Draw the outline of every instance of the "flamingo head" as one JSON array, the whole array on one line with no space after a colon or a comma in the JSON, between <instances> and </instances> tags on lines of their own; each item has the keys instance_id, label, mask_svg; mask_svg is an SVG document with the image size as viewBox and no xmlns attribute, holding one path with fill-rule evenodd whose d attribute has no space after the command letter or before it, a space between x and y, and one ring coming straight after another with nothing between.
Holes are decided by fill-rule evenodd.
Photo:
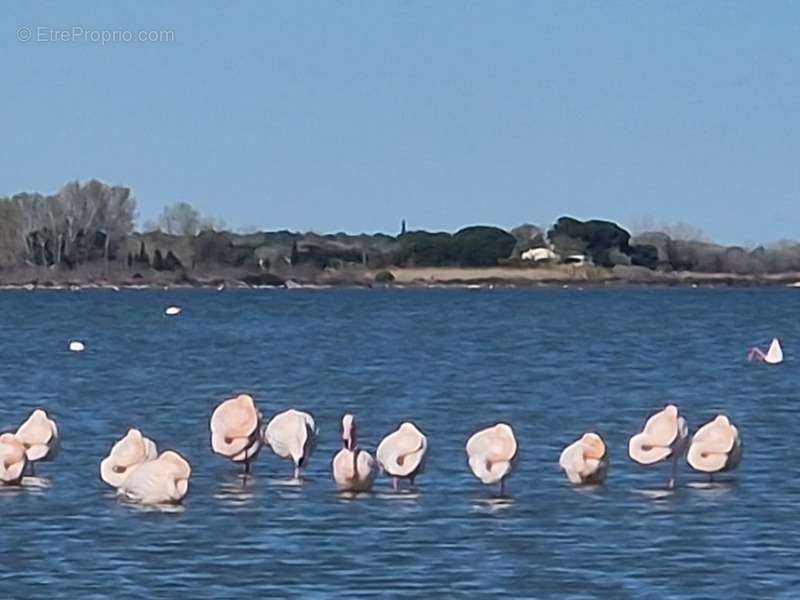
<instances>
[{"instance_id":1,"label":"flamingo head","mask_svg":"<svg viewBox=\"0 0 800 600\"><path fill-rule=\"evenodd\" d=\"M352 451L356 445L356 426L354 416L351 414L346 414L342 419L342 438L345 448Z\"/></svg>"}]
</instances>

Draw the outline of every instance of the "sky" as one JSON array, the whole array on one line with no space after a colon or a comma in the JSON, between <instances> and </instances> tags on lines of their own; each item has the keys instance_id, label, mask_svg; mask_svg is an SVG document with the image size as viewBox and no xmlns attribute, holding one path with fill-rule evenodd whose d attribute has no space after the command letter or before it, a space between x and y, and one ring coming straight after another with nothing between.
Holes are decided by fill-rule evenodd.
<instances>
[{"instance_id":1,"label":"sky","mask_svg":"<svg viewBox=\"0 0 800 600\"><path fill-rule=\"evenodd\" d=\"M354 1L109 2L4 0L0 16L0 196L26 191L53 193L68 181L96 179L133 188L142 221L156 216L166 204L184 200L234 226L326 232L397 232L403 218L411 229L455 230L471 223L511 227L526 222L549 226L560 215L614 220L632 228L644 223L691 223L722 243L753 243L800 237L800 2L672 1Z\"/></svg>"}]
</instances>

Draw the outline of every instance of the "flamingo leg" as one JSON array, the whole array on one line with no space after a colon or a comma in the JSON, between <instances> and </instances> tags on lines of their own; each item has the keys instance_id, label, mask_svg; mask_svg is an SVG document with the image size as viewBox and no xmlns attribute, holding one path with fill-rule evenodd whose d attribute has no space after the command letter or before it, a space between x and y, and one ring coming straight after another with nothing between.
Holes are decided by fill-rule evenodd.
<instances>
[{"instance_id":1,"label":"flamingo leg","mask_svg":"<svg viewBox=\"0 0 800 600\"><path fill-rule=\"evenodd\" d=\"M397 477L393 477L392 484L393 489L396 493L399 489L399 481Z\"/></svg>"},{"instance_id":2,"label":"flamingo leg","mask_svg":"<svg viewBox=\"0 0 800 600\"><path fill-rule=\"evenodd\" d=\"M505 479L501 479L500 486L500 494L501 496L505 496Z\"/></svg>"},{"instance_id":3,"label":"flamingo leg","mask_svg":"<svg viewBox=\"0 0 800 600\"><path fill-rule=\"evenodd\" d=\"M677 453L673 458L672 470L672 474L671 478L669 482L669 489L673 490L676 488L677 478Z\"/></svg>"},{"instance_id":4,"label":"flamingo leg","mask_svg":"<svg viewBox=\"0 0 800 600\"><path fill-rule=\"evenodd\" d=\"M295 480L299 480L300 478L300 468L297 466L295 466L293 472L293 477Z\"/></svg>"},{"instance_id":5,"label":"flamingo leg","mask_svg":"<svg viewBox=\"0 0 800 600\"><path fill-rule=\"evenodd\" d=\"M250 461L247 459L245 459L244 464L244 469L242 475L242 482L243 486L246 486L247 482L248 475L250 474Z\"/></svg>"}]
</instances>

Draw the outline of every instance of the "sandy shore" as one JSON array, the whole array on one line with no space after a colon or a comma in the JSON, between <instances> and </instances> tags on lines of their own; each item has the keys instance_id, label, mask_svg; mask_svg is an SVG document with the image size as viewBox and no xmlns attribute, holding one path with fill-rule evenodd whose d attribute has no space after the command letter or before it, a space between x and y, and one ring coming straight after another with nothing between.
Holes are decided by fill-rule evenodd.
<instances>
[{"instance_id":1,"label":"sandy shore","mask_svg":"<svg viewBox=\"0 0 800 600\"><path fill-rule=\"evenodd\" d=\"M62 274L57 278L18 279L4 282L0 278L0 290L59 290L106 289L117 291L123 289L236 289L266 289L285 288L320 289L350 287L559 287L570 285L581 286L612 287L800 287L800 273L787 273L755 276L725 273L659 272L639 268L611 269L589 266L554 265L544 268L522 268L504 267L470 268L446 267L390 268L391 277L387 277L386 270L357 269L342 271L327 271L316 276L285 273L282 277L265 273L243 276L194 277L184 274L176 273L169 277L162 274L151 279L143 278L132 281L128 278L91 278L87 281L69 274Z\"/></svg>"},{"instance_id":2,"label":"sandy shore","mask_svg":"<svg viewBox=\"0 0 800 600\"><path fill-rule=\"evenodd\" d=\"M532 284L552 282L557 283L595 281L600 282L613 279L608 269L599 269L592 267L580 267L560 266L546 269L525 269L502 267L472 268L444 267L396 268L390 270L397 284L452 283L475 283L486 282Z\"/></svg>"},{"instance_id":3,"label":"sandy shore","mask_svg":"<svg viewBox=\"0 0 800 600\"><path fill-rule=\"evenodd\" d=\"M504 267L474 268L400 268L390 269L397 285L481 285L547 286L571 284L581 285L622 286L693 286L766 287L779 286L800 287L800 273L785 273L754 276L729 273L661 272L636 268L623 270L615 270L598 267L579 267L567 265L559 265L546 268L523 269Z\"/></svg>"}]
</instances>

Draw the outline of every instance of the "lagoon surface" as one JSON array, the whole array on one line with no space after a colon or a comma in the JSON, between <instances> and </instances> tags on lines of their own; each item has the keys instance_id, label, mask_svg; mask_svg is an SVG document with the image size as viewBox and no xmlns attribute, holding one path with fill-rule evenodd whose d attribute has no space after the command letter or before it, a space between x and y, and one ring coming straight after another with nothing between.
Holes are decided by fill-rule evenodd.
<instances>
[{"instance_id":1,"label":"lagoon surface","mask_svg":"<svg viewBox=\"0 0 800 600\"><path fill-rule=\"evenodd\" d=\"M799 290L672 290L346 290L1 292L0 302L0 430L15 429L34 407L44 406L59 423L63 443L55 462L37 465L36 476L21 490L0 490L0 598L126 598L407 597L503 595L536 598L797 598L800 594L800 330ZM208 423L213 406L233 393L251 392L266 416L291 406L313 412L321 433L302 486L289 485L291 466L263 450L246 485L233 464L210 453ZM666 493L669 465L647 470L627 460L627 439L667 400L679 404L693 430L724 410L738 425L745 447L741 467L709 488L682 463L677 493ZM330 478L330 460L339 447L339 419L346 410L358 415L361 447L371 449L402 420L413 419L430 438L427 467L414 494L392 494L389 479L379 477L371 497L340 499ZM130 426L139 427L163 449L179 449L193 466L190 492L182 508L171 512L143 510L119 502L98 477L98 463ZM472 431L502 419L512 423L520 444L520 458L505 500L498 500L468 472L463 445ZM607 485L586 491L571 488L556 466L561 448L592 428L606 436L611 463ZM747 365L744 357L754 343L765 347L774 334L782 338L787 362L777 367ZM73 355L65 349L69 339L85 340L87 352ZM185 308L178 319L162 316L170 303Z\"/></svg>"}]
</instances>

